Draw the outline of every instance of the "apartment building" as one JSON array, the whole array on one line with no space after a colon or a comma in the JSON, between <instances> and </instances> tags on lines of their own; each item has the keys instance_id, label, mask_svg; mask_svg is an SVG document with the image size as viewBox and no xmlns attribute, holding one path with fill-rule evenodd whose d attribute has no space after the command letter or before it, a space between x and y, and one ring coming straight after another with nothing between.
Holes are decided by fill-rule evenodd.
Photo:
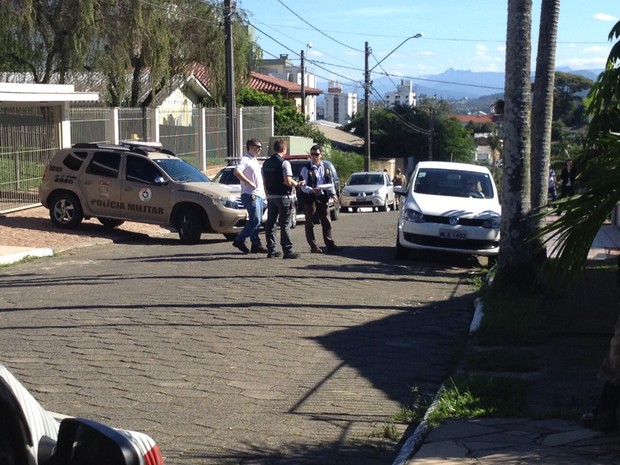
<instances>
[{"instance_id":1,"label":"apartment building","mask_svg":"<svg viewBox=\"0 0 620 465\"><path fill-rule=\"evenodd\" d=\"M343 125L344 125L350 122L351 118L357 111L358 98L356 93L343 93L341 83L334 81L330 81L328 85L328 92L325 96L325 106L324 119L330 121Z\"/></svg>"},{"instance_id":2,"label":"apartment building","mask_svg":"<svg viewBox=\"0 0 620 465\"><path fill-rule=\"evenodd\" d=\"M387 106L404 105L413 106L413 107L417 106L417 101L415 92L413 90L413 84L412 80L408 79L401 79L401 83L397 87L396 91L385 93L384 98Z\"/></svg>"}]
</instances>

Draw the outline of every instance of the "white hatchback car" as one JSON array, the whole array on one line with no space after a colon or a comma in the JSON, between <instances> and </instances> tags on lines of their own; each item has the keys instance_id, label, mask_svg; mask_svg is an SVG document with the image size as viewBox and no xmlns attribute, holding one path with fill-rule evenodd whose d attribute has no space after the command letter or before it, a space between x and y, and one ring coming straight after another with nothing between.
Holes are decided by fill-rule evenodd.
<instances>
[{"instance_id":1,"label":"white hatchback car","mask_svg":"<svg viewBox=\"0 0 620 465\"><path fill-rule=\"evenodd\" d=\"M402 258L408 256L410 250L427 250L444 251L483 256L496 256L499 251L501 209L497 189L490 171L486 167L460 163L427 161L418 163L407 188L397 188L397 194L405 197L399 216L396 245L396 256Z\"/></svg>"},{"instance_id":2,"label":"white hatchback car","mask_svg":"<svg viewBox=\"0 0 620 465\"><path fill-rule=\"evenodd\" d=\"M379 171L375 172L357 172L352 174L341 193L340 199L341 207L348 208L355 213L361 207L367 207L376 208L380 211L388 211L388 206L395 210L395 195L393 185L387 173Z\"/></svg>"}]
</instances>

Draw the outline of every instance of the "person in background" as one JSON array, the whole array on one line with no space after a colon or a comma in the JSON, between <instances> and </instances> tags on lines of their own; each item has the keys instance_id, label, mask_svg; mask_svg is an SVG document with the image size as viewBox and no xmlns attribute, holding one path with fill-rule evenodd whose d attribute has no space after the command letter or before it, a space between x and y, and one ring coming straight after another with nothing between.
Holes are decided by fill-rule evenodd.
<instances>
[{"instance_id":1,"label":"person in background","mask_svg":"<svg viewBox=\"0 0 620 465\"><path fill-rule=\"evenodd\" d=\"M557 180L556 175L554 170L551 166L549 169L548 190L548 199L551 201L555 201L557 198L557 190L556 186Z\"/></svg>"},{"instance_id":2,"label":"person in background","mask_svg":"<svg viewBox=\"0 0 620 465\"><path fill-rule=\"evenodd\" d=\"M248 213L248 219L242 230L231 244L245 254L252 253L266 253L267 249L261 244L259 233L259 229L262 219L264 208L264 204L266 197L260 165L256 157L261 153L262 147L260 140L254 139L249 139L246 143L247 153L241 158L234 171L234 175L240 180L241 188L241 200ZM250 250L244 242L249 236L251 243L251 248Z\"/></svg>"},{"instance_id":3,"label":"person in background","mask_svg":"<svg viewBox=\"0 0 620 465\"><path fill-rule=\"evenodd\" d=\"M560 177L562 182L561 189L561 197L563 198L571 196L575 194L576 180L577 172L573 165L573 161L569 159L566 163L565 167L562 169Z\"/></svg>"},{"instance_id":4,"label":"person in background","mask_svg":"<svg viewBox=\"0 0 620 465\"><path fill-rule=\"evenodd\" d=\"M406 181L406 176L402 173L400 168L397 168L396 173L392 180L393 186L396 187L400 186L402 187L406 186L407 180ZM401 198L400 194L395 196L396 200L395 207L397 210L400 209Z\"/></svg>"},{"instance_id":5,"label":"person in background","mask_svg":"<svg viewBox=\"0 0 620 465\"><path fill-rule=\"evenodd\" d=\"M280 242L283 252L283 259L295 259L299 257L298 253L293 251L293 245L290 236L290 222L294 199L292 192L293 188L304 185L304 181L294 181L290 162L283 158L287 152L287 144L283 139L279 139L274 142L274 153L263 164L262 169L268 204L267 212L267 220L265 226L265 232L268 258L280 257L280 253L276 249L276 226L279 217L280 229Z\"/></svg>"},{"instance_id":6,"label":"person in background","mask_svg":"<svg viewBox=\"0 0 620 465\"><path fill-rule=\"evenodd\" d=\"M303 204L305 216L305 234L312 253L323 253L322 249L318 246L314 232L314 224L312 218L317 214L321 224L324 243L329 253L336 253L341 250L335 243L332 237L332 225L329 213L329 200L338 201L338 199L333 180L333 176L328 166L322 162L322 151L320 145L313 145L310 151L311 161L301 169L300 175L305 183L300 189L299 198L299 203Z\"/></svg>"}]
</instances>

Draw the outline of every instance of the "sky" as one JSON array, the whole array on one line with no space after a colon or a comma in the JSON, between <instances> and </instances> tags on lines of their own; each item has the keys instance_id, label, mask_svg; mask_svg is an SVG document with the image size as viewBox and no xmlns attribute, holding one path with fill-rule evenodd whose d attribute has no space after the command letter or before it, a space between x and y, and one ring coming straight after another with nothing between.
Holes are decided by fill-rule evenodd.
<instances>
[{"instance_id":1,"label":"sky","mask_svg":"<svg viewBox=\"0 0 620 465\"><path fill-rule=\"evenodd\" d=\"M365 42L371 48L369 67L376 73L404 77L415 77L439 74L451 68L459 70L503 72L505 61L505 43L507 20L507 1L500 0L237 0L237 9L246 11L250 22L255 28L256 40L263 50L263 58L276 58L285 53L293 63L300 64L300 52L304 50L308 72L316 75L319 80L336 80L346 86L364 80ZM558 31L556 66L580 70L602 70L612 44L608 40L609 31L620 18L620 5L617 0L563 0L561 4ZM532 70L535 66L541 0L534 0L532 28ZM407 39L420 33L423 37Z\"/></svg>"}]
</instances>

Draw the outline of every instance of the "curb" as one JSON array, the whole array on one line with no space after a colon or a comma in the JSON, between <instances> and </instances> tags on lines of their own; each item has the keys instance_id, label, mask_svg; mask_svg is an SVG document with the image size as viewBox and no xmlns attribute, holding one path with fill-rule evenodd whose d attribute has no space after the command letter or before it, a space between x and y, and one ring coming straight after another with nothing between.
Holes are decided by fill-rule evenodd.
<instances>
[{"instance_id":1,"label":"curb","mask_svg":"<svg viewBox=\"0 0 620 465\"><path fill-rule=\"evenodd\" d=\"M6 265L13 264L22 260L30 258L50 257L55 254L54 250L50 248L37 248L11 247L2 247L3 252L0 256L0 265Z\"/></svg>"}]
</instances>

